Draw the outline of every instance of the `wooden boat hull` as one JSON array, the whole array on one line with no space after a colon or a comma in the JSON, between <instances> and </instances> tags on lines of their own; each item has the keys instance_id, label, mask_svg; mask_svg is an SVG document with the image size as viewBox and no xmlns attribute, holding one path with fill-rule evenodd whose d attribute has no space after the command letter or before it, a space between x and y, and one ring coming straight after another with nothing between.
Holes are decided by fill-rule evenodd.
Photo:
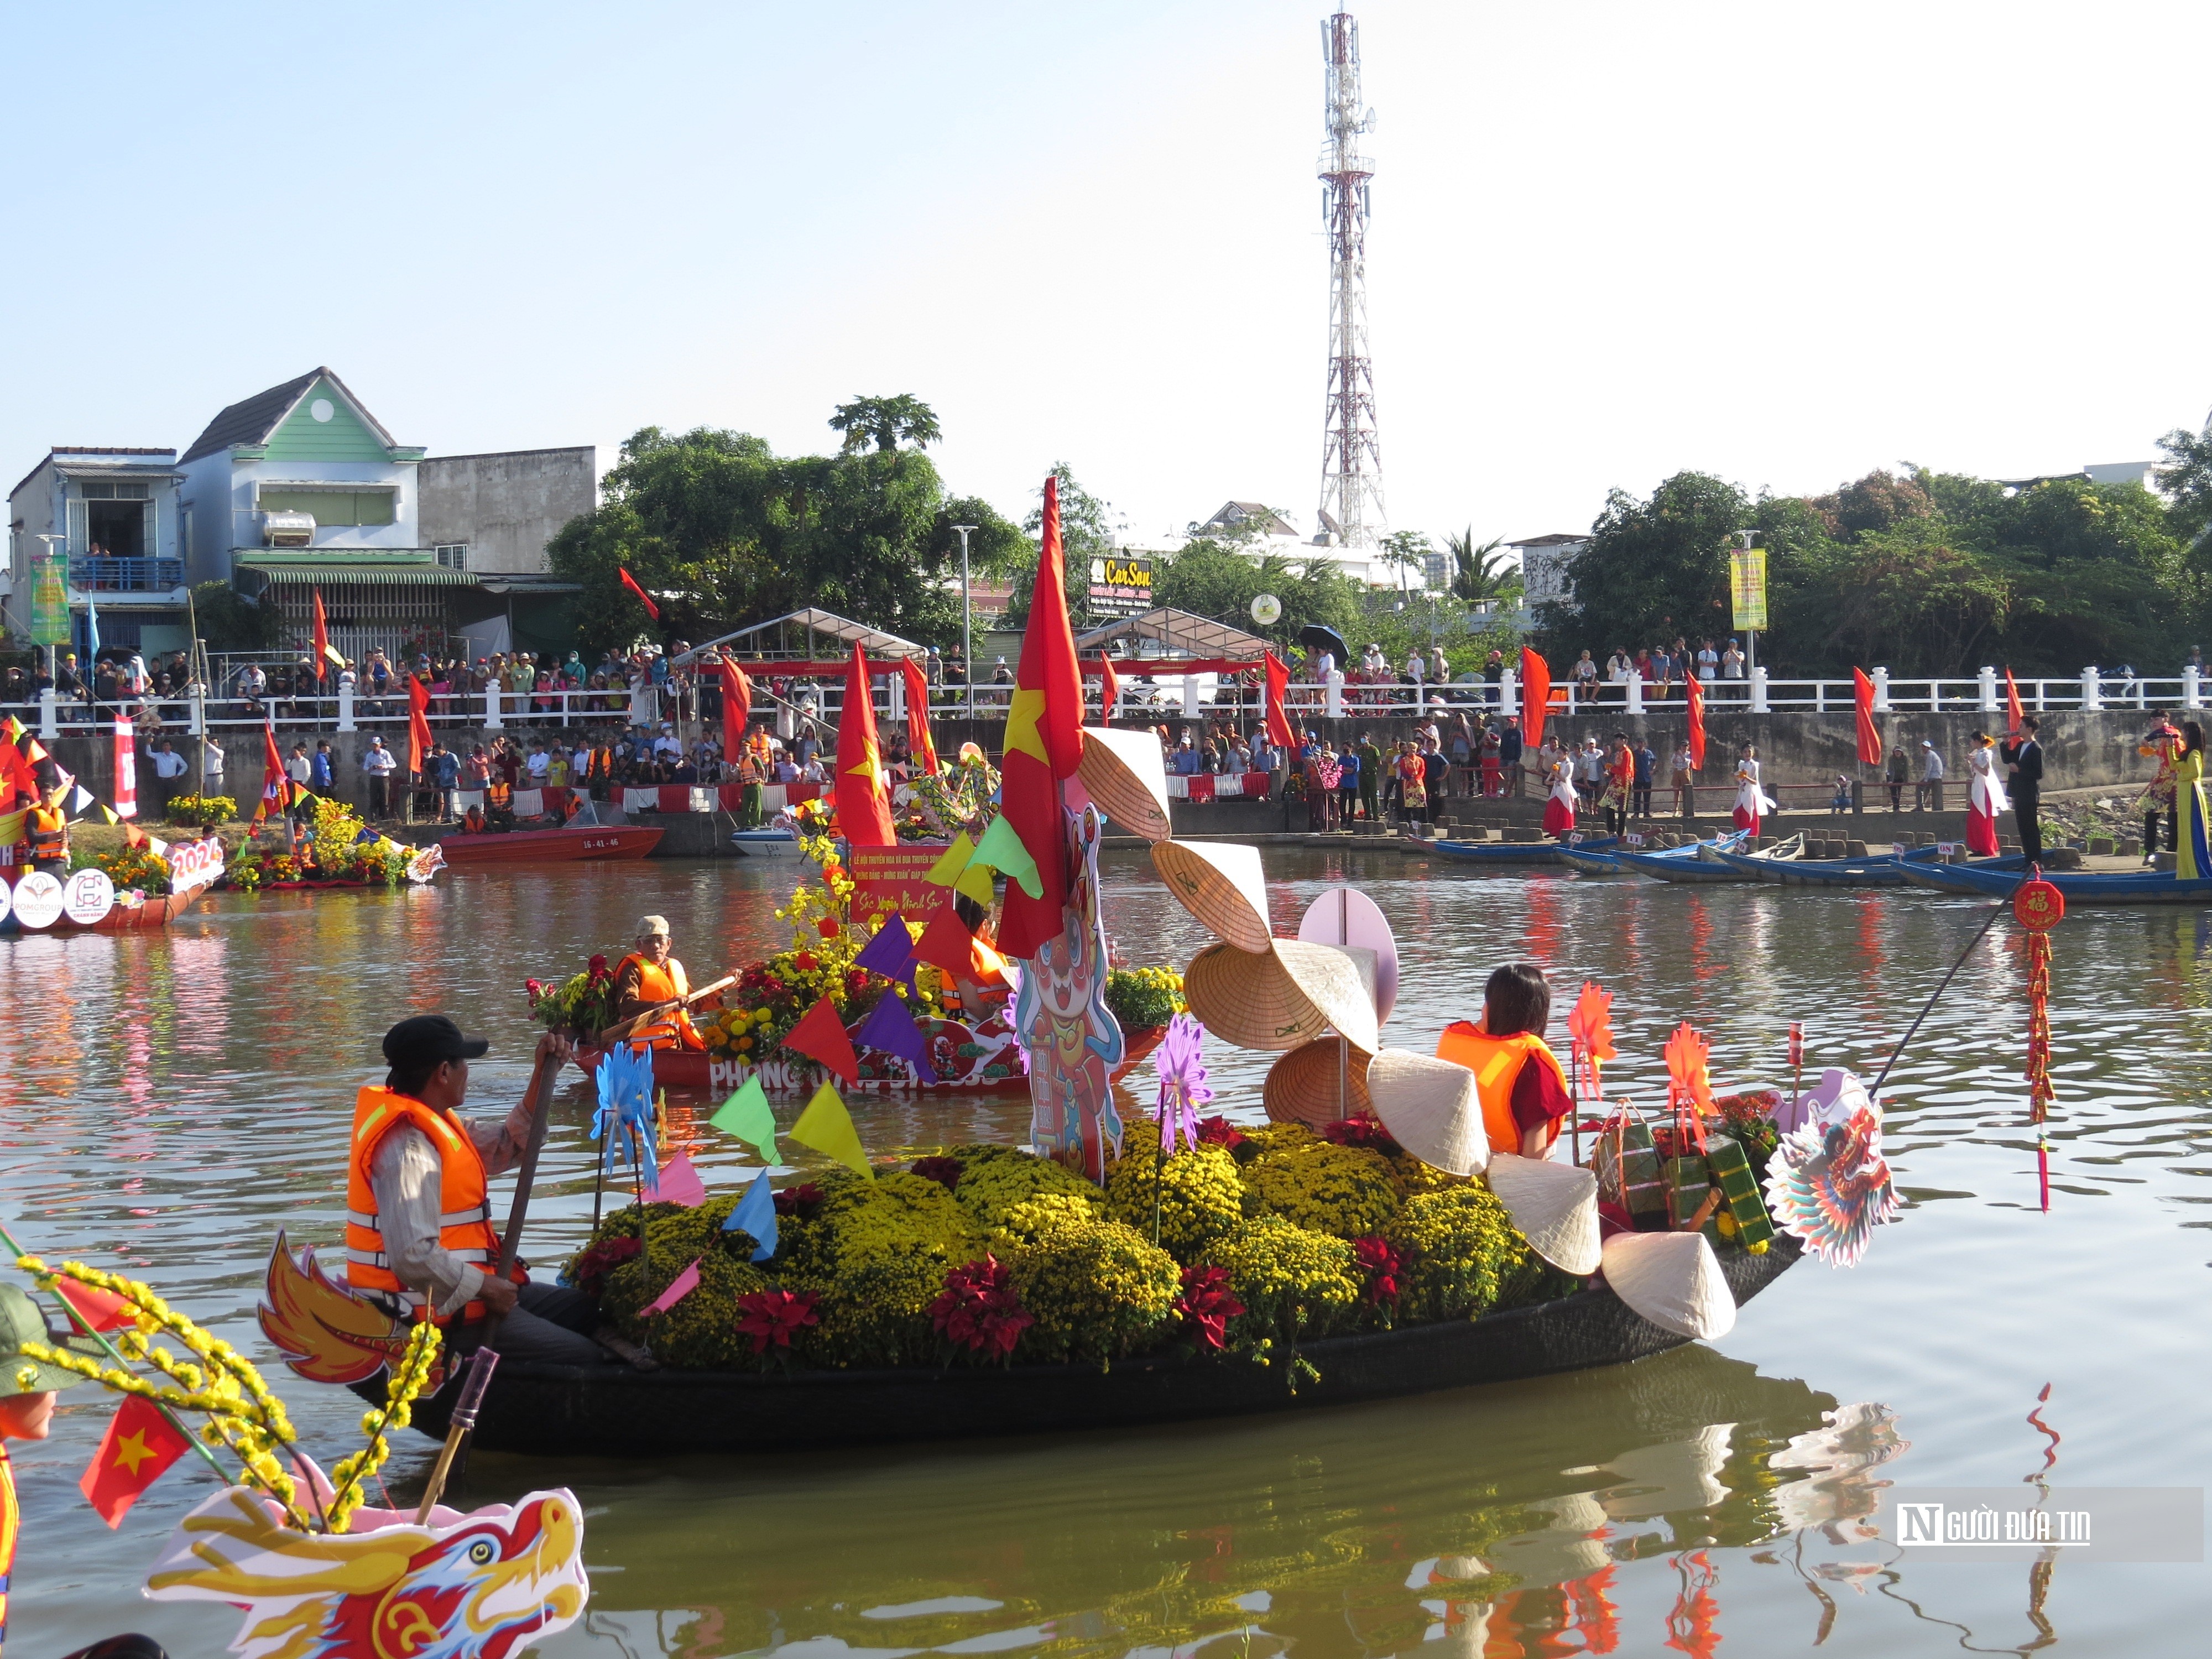
<instances>
[{"instance_id":1,"label":"wooden boat hull","mask_svg":"<svg viewBox=\"0 0 2212 1659\"><path fill-rule=\"evenodd\" d=\"M1715 858L1756 879L1784 885L1852 887L1903 884L1905 876L1895 854L1830 860L1778 859L1763 854L1746 854L1717 849Z\"/></svg>"},{"instance_id":2,"label":"wooden boat hull","mask_svg":"<svg viewBox=\"0 0 2212 1659\"><path fill-rule=\"evenodd\" d=\"M564 828L447 836L438 843L447 865L641 860L649 855L665 835L663 829L641 826L586 827L572 825Z\"/></svg>"},{"instance_id":3,"label":"wooden boat hull","mask_svg":"<svg viewBox=\"0 0 2212 1659\"><path fill-rule=\"evenodd\" d=\"M2185 880L2168 872L2090 872L2045 871L2043 878L2058 888L2067 904L2096 907L2179 904L2212 905L2212 878ZM1914 884L1947 892L2009 898L2026 875L2023 868L2003 870L1971 865L1929 865L1911 868L1909 878Z\"/></svg>"},{"instance_id":4,"label":"wooden boat hull","mask_svg":"<svg viewBox=\"0 0 2212 1659\"><path fill-rule=\"evenodd\" d=\"M641 1373L621 1365L574 1367L508 1362L496 1370L474 1437L484 1447L527 1455L653 1457L1054 1432L1321 1408L1624 1363L1681 1346L1686 1340L1649 1323L1603 1288L1486 1316L1309 1342L1299 1352L1320 1373L1291 1390L1284 1364L1264 1368L1218 1355L1158 1354L1117 1360L1109 1370L1077 1364L769 1374L672 1370ZM1717 1254L1737 1303L1747 1302L1796 1261L1799 1247L1785 1236L1760 1257L1731 1248ZM414 1428L443 1437L459 1380L413 1408ZM366 1398L382 1401L382 1377L354 1386Z\"/></svg>"},{"instance_id":5,"label":"wooden boat hull","mask_svg":"<svg viewBox=\"0 0 2212 1659\"><path fill-rule=\"evenodd\" d=\"M204 895L209 888L202 884L185 892L149 898L137 907L116 906L98 921L86 927L72 921L64 915L46 929L24 929L12 914L0 921L0 934L59 935L89 933L116 933L159 930L185 912Z\"/></svg>"},{"instance_id":6,"label":"wooden boat hull","mask_svg":"<svg viewBox=\"0 0 2212 1659\"><path fill-rule=\"evenodd\" d=\"M1606 853L1586 853L1578 848L1561 848L1558 853L1558 860L1571 868L1585 874L1608 876L1625 873L1618 856Z\"/></svg>"},{"instance_id":7,"label":"wooden boat hull","mask_svg":"<svg viewBox=\"0 0 2212 1659\"><path fill-rule=\"evenodd\" d=\"M1710 841L1696 842L1647 854L1623 844L1612 852L1590 853L1572 848L1561 848L1559 858L1571 867L1589 874L1634 874L1649 872L1642 862L1632 864L1628 860L1668 860L1675 863L1698 860L1703 848L1729 848L1744 840L1745 832L1739 831Z\"/></svg>"},{"instance_id":8,"label":"wooden boat hull","mask_svg":"<svg viewBox=\"0 0 2212 1659\"><path fill-rule=\"evenodd\" d=\"M1440 840L1429 844L1431 849L1446 856L1471 862L1498 865L1556 864L1563 862L1561 853L1565 844L1554 842L1473 842ZM1619 843L1614 836L1592 836L1577 844L1577 849L1586 853L1612 848Z\"/></svg>"},{"instance_id":9,"label":"wooden boat hull","mask_svg":"<svg viewBox=\"0 0 2212 1659\"><path fill-rule=\"evenodd\" d=\"M1624 868L1666 881L1685 884L1704 884L1747 881L1755 878L1713 857L1706 856L1714 849L1700 845L1696 856L1671 859L1661 854L1625 853L1618 855Z\"/></svg>"}]
</instances>

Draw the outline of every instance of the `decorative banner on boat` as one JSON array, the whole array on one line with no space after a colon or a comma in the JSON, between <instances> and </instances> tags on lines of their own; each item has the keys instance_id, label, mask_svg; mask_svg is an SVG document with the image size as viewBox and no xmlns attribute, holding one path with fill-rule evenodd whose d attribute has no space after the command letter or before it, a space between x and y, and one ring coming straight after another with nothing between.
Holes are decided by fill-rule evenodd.
<instances>
[{"instance_id":1,"label":"decorative banner on boat","mask_svg":"<svg viewBox=\"0 0 2212 1659\"><path fill-rule=\"evenodd\" d=\"M1078 875L1062 913L1061 933L1022 964L1014 1024L1029 1056L1033 1112L1032 1140L1037 1149L1103 1182L1109 1149L1119 1155L1122 1128L1112 1097L1110 1076L1125 1053L1124 1035L1105 1001L1108 966L1107 944L1098 901L1097 855L1104 820L1092 806L1068 824L1078 854Z\"/></svg>"},{"instance_id":2,"label":"decorative banner on boat","mask_svg":"<svg viewBox=\"0 0 2212 1659\"><path fill-rule=\"evenodd\" d=\"M118 817L130 818L137 817L135 726L128 717L118 717L113 722L113 810Z\"/></svg>"},{"instance_id":3,"label":"decorative banner on boat","mask_svg":"<svg viewBox=\"0 0 2212 1659\"><path fill-rule=\"evenodd\" d=\"M81 927L92 927L106 917L113 908L117 899L112 884L106 872L95 867L88 867L73 872L64 884L64 912L70 921Z\"/></svg>"},{"instance_id":4,"label":"decorative banner on boat","mask_svg":"<svg viewBox=\"0 0 2212 1659\"><path fill-rule=\"evenodd\" d=\"M847 861L857 890L854 914L872 919L896 910L917 923L924 923L950 900L949 887L933 884L928 878L932 869L947 852L947 843L915 842L885 847L852 847Z\"/></svg>"},{"instance_id":5,"label":"decorative banner on boat","mask_svg":"<svg viewBox=\"0 0 2212 1659\"><path fill-rule=\"evenodd\" d=\"M223 846L219 837L211 836L198 840L171 843L162 855L169 866L172 892L179 894L209 884L222 874L224 868Z\"/></svg>"},{"instance_id":6,"label":"decorative banner on boat","mask_svg":"<svg viewBox=\"0 0 2212 1659\"><path fill-rule=\"evenodd\" d=\"M34 870L17 882L13 891L13 909L19 926L26 930L35 931L49 927L62 916L64 906L64 884L49 872Z\"/></svg>"},{"instance_id":7,"label":"decorative banner on boat","mask_svg":"<svg viewBox=\"0 0 2212 1659\"><path fill-rule=\"evenodd\" d=\"M149 1574L144 1593L150 1600L228 1602L246 1613L229 1651L257 1659L310 1653L409 1656L413 1659L505 1659L577 1622L589 1600L580 1504L566 1490L531 1492L514 1505L491 1505L465 1516L440 1505L422 1528L399 1512L364 1508L356 1513L357 1530L338 1534L300 1533L283 1525L278 1507L243 1488L228 1487L204 1501L179 1523Z\"/></svg>"}]
</instances>

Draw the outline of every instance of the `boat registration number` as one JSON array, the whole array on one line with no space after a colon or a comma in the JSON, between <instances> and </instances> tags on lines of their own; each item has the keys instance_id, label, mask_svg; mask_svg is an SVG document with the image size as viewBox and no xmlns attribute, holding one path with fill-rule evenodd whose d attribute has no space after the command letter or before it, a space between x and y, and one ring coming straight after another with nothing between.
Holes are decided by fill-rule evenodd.
<instances>
[{"instance_id":1,"label":"boat registration number","mask_svg":"<svg viewBox=\"0 0 2212 1659\"><path fill-rule=\"evenodd\" d=\"M614 836L586 836L581 842L584 850L587 851L618 848L621 844L620 838Z\"/></svg>"}]
</instances>

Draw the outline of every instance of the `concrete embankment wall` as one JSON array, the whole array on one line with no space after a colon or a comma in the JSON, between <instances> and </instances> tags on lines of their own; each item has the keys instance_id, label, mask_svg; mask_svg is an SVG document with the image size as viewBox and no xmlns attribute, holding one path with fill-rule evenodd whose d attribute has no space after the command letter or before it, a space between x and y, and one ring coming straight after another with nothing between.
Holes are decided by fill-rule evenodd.
<instances>
[{"instance_id":1,"label":"concrete embankment wall","mask_svg":"<svg viewBox=\"0 0 2212 1659\"><path fill-rule=\"evenodd\" d=\"M1827 785L1838 772L1870 779L1875 775L1856 762L1855 725L1851 713L1752 714L1709 704L1707 767L1700 777L1708 789L1723 784L1731 772L1738 744L1757 744L1767 785ZM2053 711L2042 716L2047 791L2141 786L2154 769L2136 749L2153 717L2144 710ZM1886 744L1905 744L1917 776L1921 741L1932 740L1944 757L1953 788L1962 788L1969 738L1977 728L2001 735L2002 716L1922 711L1877 716ZM1552 719L1547 727L1575 740L1624 732L1649 740L1664 760L1686 728L1686 718L1678 703L1632 717L1619 710ZM337 796L365 806L368 789L359 763L373 733L283 730L278 731L279 747L288 757L294 743L331 743ZM227 758L222 790L249 812L262 787L263 741L259 730L226 730L219 738ZM111 738L71 734L46 744L58 760L104 801L111 797L113 761ZM1221 824L1232 834L1281 827L1279 805L1218 802L1194 808L1177 803L1178 829ZM1413 736L1419 723L1403 709L1392 715L1304 721L1340 747L1366 735L1382 744ZM440 727L436 735L461 753L500 734L526 750L533 738L564 738L573 746L585 728L535 728L510 724L498 732L477 727ZM939 720L933 731L940 755L951 756L963 741L975 741L995 757L1003 744L1003 722ZM198 790L198 743L179 726L167 735L192 768L179 782L179 792ZM138 797L149 811L155 799L151 740L138 742ZM404 726L384 729L385 742L404 761L405 732ZM1178 716L1166 722L1172 732L1184 723Z\"/></svg>"}]
</instances>

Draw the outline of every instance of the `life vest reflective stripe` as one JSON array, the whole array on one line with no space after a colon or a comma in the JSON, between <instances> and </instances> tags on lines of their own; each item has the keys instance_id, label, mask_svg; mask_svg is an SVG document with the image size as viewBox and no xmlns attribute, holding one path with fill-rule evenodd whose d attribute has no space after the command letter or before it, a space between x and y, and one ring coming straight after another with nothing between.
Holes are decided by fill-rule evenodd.
<instances>
[{"instance_id":1,"label":"life vest reflective stripe","mask_svg":"<svg viewBox=\"0 0 2212 1659\"><path fill-rule=\"evenodd\" d=\"M1511 1097L1515 1084L1533 1055L1550 1066L1562 1091L1572 1096L1562 1066L1539 1035L1525 1031L1498 1038L1488 1035L1479 1024L1462 1020L1447 1026L1439 1039L1436 1055L1474 1071L1487 1135L1493 1152L1520 1152L1522 1134L1513 1116ZM1549 1125L1546 1145L1556 1140L1559 1129L1559 1119Z\"/></svg>"},{"instance_id":2,"label":"life vest reflective stripe","mask_svg":"<svg viewBox=\"0 0 2212 1659\"><path fill-rule=\"evenodd\" d=\"M406 1125L423 1133L438 1153L441 1169L439 1245L456 1258L489 1271L495 1262L501 1244L491 1224L487 1179L481 1157L465 1131L450 1118L414 1098L380 1087L361 1089L356 1109L349 1161L346 1226L347 1280L354 1289L377 1291L404 1306L412 1318L436 1318L426 1293L403 1284L392 1270L380 1224L369 1173L379 1145L395 1128ZM464 1323L482 1320L487 1311L482 1301L471 1300L458 1316ZM518 1284L524 1280L519 1267L510 1275Z\"/></svg>"}]
</instances>

